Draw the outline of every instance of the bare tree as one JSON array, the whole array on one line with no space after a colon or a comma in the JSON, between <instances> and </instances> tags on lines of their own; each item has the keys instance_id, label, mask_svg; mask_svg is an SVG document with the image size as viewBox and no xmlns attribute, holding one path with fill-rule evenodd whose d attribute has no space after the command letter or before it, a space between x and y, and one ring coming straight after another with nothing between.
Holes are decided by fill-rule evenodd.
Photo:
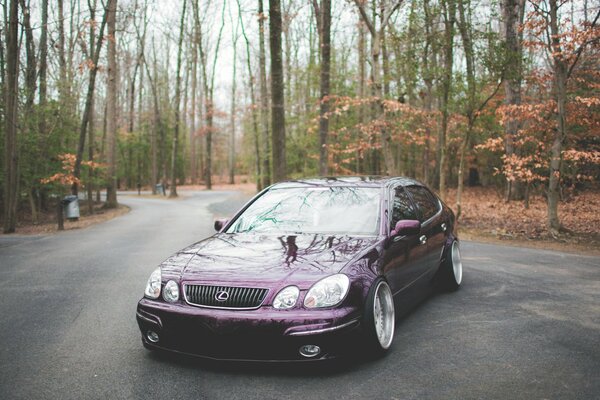
<instances>
[{"instance_id":1,"label":"bare tree","mask_svg":"<svg viewBox=\"0 0 600 400\"><path fill-rule=\"evenodd\" d=\"M282 32L282 28L281 5L279 0L269 0L269 30L271 61L271 105L272 139L273 177L274 182L285 180L287 175L286 166L286 156L285 117L284 94L281 38Z\"/></svg>"},{"instance_id":2,"label":"bare tree","mask_svg":"<svg viewBox=\"0 0 600 400\"><path fill-rule=\"evenodd\" d=\"M229 154L229 183L234 185L235 165L235 142L236 120L236 96L237 84L236 80L237 66L237 42L239 38L238 32L239 24L239 17L236 21L235 30L232 32L233 36L233 59L231 97L230 120ZM234 24L230 7L229 11L230 23L233 27Z\"/></svg>"},{"instance_id":3,"label":"bare tree","mask_svg":"<svg viewBox=\"0 0 600 400\"><path fill-rule=\"evenodd\" d=\"M57 0L58 18L58 55L59 73L60 81L58 85L59 93L61 101L64 104L69 96L69 86L67 74L66 45L65 33L64 0Z\"/></svg>"},{"instance_id":4,"label":"bare tree","mask_svg":"<svg viewBox=\"0 0 600 400\"><path fill-rule=\"evenodd\" d=\"M181 89L181 74L182 52L184 35L186 8L187 0L184 0L182 8L181 16L179 37L177 59L176 82L175 99L175 103L174 107L175 111L175 123L173 139L171 165L171 181L169 197L177 197L177 192L176 188L177 184L176 180L177 176L176 165L177 167L178 142L180 125Z\"/></svg>"},{"instance_id":5,"label":"bare tree","mask_svg":"<svg viewBox=\"0 0 600 400\"><path fill-rule=\"evenodd\" d=\"M261 168L261 160L262 162L260 146L260 133L258 123L258 119L255 92L255 82L252 67L250 52L250 42L246 33L242 16L240 0L237 0L238 8L238 14L239 22L246 45L246 52L247 70L249 78L249 84L251 107L252 120L254 135L254 140L256 156L257 191L262 189L262 175L264 172Z\"/></svg>"},{"instance_id":6,"label":"bare tree","mask_svg":"<svg viewBox=\"0 0 600 400\"><path fill-rule=\"evenodd\" d=\"M197 151L198 147L197 138L196 123L198 80L198 36L196 32L201 28L195 24L195 20L194 18L193 30L191 72L191 99L190 122L191 128L189 134L190 156L190 167L191 171L190 176L191 184L193 185L197 183L198 173Z\"/></svg>"},{"instance_id":7,"label":"bare tree","mask_svg":"<svg viewBox=\"0 0 600 400\"><path fill-rule=\"evenodd\" d=\"M317 27L319 32L320 52L320 108L319 131L319 143L320 147L319 158L319 173L323 176L328 175L328 150L327 145L328 139L329 119L327 115L329 111L330 72L331 68L331 0L321 0L320 6L317 0L313 0L313 6L317 22Z\"/></svg>"},{"instance_id":8,"label":"bare tree","mask_svg":"<svg viewBox=\"0 0 600 400\"><path fill-rule=\"evenodd\" d=\"M105 11L103 19L100 27L98 40L96 42L96 48L91 59L86 100L79 132L79 140L77 149L76 160L73 174L76 178L80 178L81 172L81 165L85 148L86 132L89 122L92 116L93 104L93 99L95 92L95 85L96 77L99 65L99 59L103 42L103 35L105 26L109 15L109 11L108 6L112 4L109 2ZM78 195L78 185L76 181L72 186L71 190L74 195ZM109 46L115 40L111 38L109 42ZM110 52L109 54L109 63L110 61ZM116 57L114 61L116 63Z\"/></svg>"},{"instance_id":9,"label":"bare tree","mask_svg":"<svg viewBox=\"0 0 600 400\"><path fill-rule=\"evenodd\" d=\"M107 5L107 19L109 43L108 44L108 72L107 95L107 129L108 147L107 151L108 171L108 178L106 208L115 208L118 206L116 189L117 191L117 156L116 152L117 128L117 85L118 75L116 57L116 48L117 44L116 37L116 18L117 0L108 0Z\"/></svg>"},{"instance_id":10,"label":"bare tree","mask_svg":"<svg viewBox=\"0 0 600 400\"><path fill-rule=\"evenodd\" d=\"M559 189L563 147L567 137L566 109L567 95L567 83L585 47L592 42L586 41L578 46L571 60L562 52L569 52L562 36L564 29L559 18L559 8L566 3L555 0L549 0L549 10L546 15L549 20L548 49L551 54L553 78L553 92L557 105L556 120L557 124L554 134L551 149L550 172L549 174L547 208L548 226L552 234L556 236L562 228L558 215ZM592 22L586 29L594 29L600 18L600 9ZM545 12L538 9L538 12Z\"/></svg>"},{"instance_id":11,"label":"bare tree","mask_svg":"<svg viewBox=\"0 0 600 400\"><path fill-rule=\"evenodd\" d=\"M5 125L4 162L4 224L3 229L4 233L11 233L15 232L16 226L16 219L18 196L19 191L18 168L17 132L18 116L18 60L19 56L18 39L18 0L11 0L9 5L8 24L8 28L6 31L6 46L7 50L6 71L5 113L4 118Z\"/></svg>"},{"instance_id":12,"label":"bare tree","mask_svg":"<svg viewBox=\"0 0 600 400\"><path fill-rule=\"evenodd\" d=\"M37 62L35 44L31 22L31 10L24 0L20 0L20 6L23 17L22 22L25 39L26 58L25 75L25 101L23 111L24 115L33 115L34 111L34 102L36 95L37 71ZM29 170L28 178L34 178L28 182L27 190L33 221L37 225L38 219L36 204L34 197L35 188L37 185L36 174L35 172L37 164L25 163L24 168L20 168L20 175L25 175L22 170ZM33 118L28 118L23 120L20 127L21 133L24 137L30 137L34 143L38 143L39 131ZM21 157L29 153L27 159L36 159L40 157L40 148L37 146L27 146L21 153Z\"/></svg>"},{"instance_id":13,"label":"bare tree","mask_svg":"<svg viewBox=\"0 0 600 400\"><path fill-rule=\"evenodd\" d=\"M89 111L90 115L88 125L88 159L90 162L94 162L95 150L95 126L94 122L95 100L95 96L92 96ZM88 0L88 5L90 14L88 54L93 54L95 46L95 35L96 25L95 16L97 1L95 0ZM93 182L95 174L94 170L91 167L88 171L87 196L88 211L90 215L93 214L93 198L94 182Z\"/></svg>"},{"instance_id":14,"label":"bare tree","mask_svg":"<svg viewBox=\"0 0 600 400\"><path fill-rule=\"evenodd\" d=\"M376 20L368 16L363 0L354 0L362 19L371 35L372 49L372 84L373 96L383 99L383 86L381 80L381 74L379 58L381 51L382 40L384 35L385 29L389 22L391 17L398 9L404 0L395 0L392 4L387 5L382 1L380 7L381 11L380 15L381 21L377 30ZM385 163L386 173L392 175L396 173L396 167L391 146L391 137L387 129L383 129L381 135L381 146Z\"/></svg>"},{"instance_id":15,"label":"bare tree","mask_svg":"<svg viewBox=\"0 0 600 400\"><path fill-rule=\"evenodd\" d=\"M439 150L439 193L440 197L444 198L446 189L446 171L447 167L446 154L446 141L448 128L450 91L452 83L452 74L454 58L454 42L456 15L456 0L442 0L443 15L444 23L444 71L441 84L442 86L441 105L440 105L442 116L441 128L439 134L438 144Z\"/></svg>"},{"instance_id":16,"label":"bare tree","mask_svg":"<svg viewBox=\"0 0 600 400\"><path fill-rule=\"evenodd\" d=\"M197 29L198 41L198 50L200 55L205 101L205 118L206 140L205 157L206 161L205 168L205 181L207 189L212 189L212 144L214 113L214 83L216 71L216 65L225 21L224 17L226 1L223 1L221 13L221 24L214 50L212 65L209 78L208 73L207 56L203 42L201 29ZM201 27L199 16L199 9L197 0L193 3L194 9L195 26Z\"/></svg>"},{"instance_id":17,"label":"bare tree","mask_svg":"<svg viewBox=\"0 0 600 400\"><path fill-rule=\"evenodd\" d=\"M271 150L269 132L269 103L267 89L266 60L265 41L265 31L264 22L266 18L263 9L263 0L258 0L259 43L259 69L260 91L260 102L263 148L263 165L262 169L263 173L262 185L263 189L271 184Z\"/></svg>"},{"instance_id":18,"label":"bare tree","mask_svg":"<svg viewBox=\"0 0 600 400\"><path fill-rule=\"evenodd\" d=\"M522 46L522 38L523 34L519 27L523 22L525 6L525 0L503 0L502 5L504 36L507 57L505 64L506 78L504 84L505 98L504 103L508 105L521 105L521 100L522 68L523 63ZM519 128L519 124L518 119L514 118L507 121L504 126L505 132L505 153L509 156L515 152L514 143L514 139ZM512 198L519 197L519 187L508 179L506 190L506 200L508 201Z\"/></svg>"}]
</instances>

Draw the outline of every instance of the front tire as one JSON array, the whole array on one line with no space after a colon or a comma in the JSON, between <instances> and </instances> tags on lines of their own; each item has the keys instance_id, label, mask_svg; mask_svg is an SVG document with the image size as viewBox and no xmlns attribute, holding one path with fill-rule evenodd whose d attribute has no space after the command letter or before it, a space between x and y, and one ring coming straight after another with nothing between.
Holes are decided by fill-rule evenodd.
<instances>
[{"instance_id":1,"label":"front tire","mask_svg":"<svg viewBox=\"0 0 600 400\"><path fill-rule=\"evenodd\" d=\"M369 350L372 351L372 355L379 356L384 354L391 346L394 338L395 322L395 314L394 301L391 290L387 282L379 277L371 286L365 306L365 310L363 318L364 325L366 328L366 337Z\"/></svg>"}]
</instances>

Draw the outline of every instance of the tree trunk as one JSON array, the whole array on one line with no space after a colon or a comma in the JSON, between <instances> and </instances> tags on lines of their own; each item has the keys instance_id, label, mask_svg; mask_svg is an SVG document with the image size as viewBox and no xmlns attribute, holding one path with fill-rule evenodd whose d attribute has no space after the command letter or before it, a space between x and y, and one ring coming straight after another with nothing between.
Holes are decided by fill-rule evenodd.
<instances>
[{"instance_id":1,"label":"tree trunk","mask_svg":"<svg viewBox=\"0 0 600 400\"><path fill-rule=\"evenodd\" d=\"M442 98L441 106L442 118L441 129L439 135L439 145L440 149L439 162L439 194L442 199L445 197L446 187L446 140L448 127L449 113L449 101L452 82L454 35L454 27L456 16L456 5L455 0L443 0L444 29L444 64L445 68L442 80Z\"/></svg>"},{"instance_id":2,"label":"tree trunk","mask_svg":"<svg viewBox=\"0 0 600 400\"><path fill-rule=\"evenodd\" d=\"M94 109L95 103L94 96L92 96L90 104L88 128L88 161L93 162L95 154L95 138ZM88 3L90 7L90 20L91 22L89 28L89 54L93 53L95 45L95 14L96 0ZM88 211L91 216L93 213L93 194L95 173L93 168L89 168L88 172L87 195Z\"/></svg>"},{"instance_id":3,"label":"tree trunk","mask_svg":"<svg viewBox=\"0 0 600 400\"><path fill-rule=\"evenodd\" d=\"M156 87L156 81L158 78L158 72L156 58L154 56L153 69L153 74L150 73L148 65L144 56L144 62L153 97L153 108L154 112L153 125L150 138L151 156L151 189L153 195L157 194L156 186L158 183L158 137L162 129L162 122L158 97L158 90Z\"/></svg>"},{"instance_id":4,"label":"tree trunk","mask_svg":"<svg viewBox=\"0 0 600 400\"><path fill-rule=\"evenodd\" d=\"M319 32L320 52L320 107L319 130L319 143L320 147L319 158L319 172L322 177L328 175L328 138L329 120L327 114L329 111L329 102L331 59L331 0L321 0L321 4L319 8L317 0L313 0L313 4Z\"/></svg>"},{"instance_id":5,"label":"tree trunk","mask_svg":"<svg viewBox=\"0 0 600 400\"><path fill-rule=\"evenodd\" d=\"M435 41L431 31L434 24L432 14L428 0L424 0L423 4L423 8L425 19L424 23L425 31L425 45L423 55L423 79L425 86L425 94L424 105L425 109L429 114L429 119L433 106L433 86L434 72L436 69L436 55L434 51L434 45ZM430 150L431 128L428 123L425 129L425 143L423 153L423 181L427 184L431 184L430 173L430 162L429 160Z\"/></svg>"},{"instance_id":6,"label":"tree trunk","mask_svg":"<svg viewBox=\"0 0 600 400\"><path fill-rule=\"evenodd\" d=\"M25 106L24 111L26 115L30 115L33 111L33 106L35 97L36 89L37 68L35 44L33 36L33 31L30 20L30 10L26 5L25 0L20 0L20 4L23 16L23 29L25 36L26 58L25 81L26 94L25 99ZM26 123L28 129L30 124Z\"/></svg>"},{"instance_id":7,"label":"tree trunk","mask_svg":"<svg viewBox=\"0 0 600 400\"><path fill-rule=\"evenodd\" d=\"M277 182L285 180L287 175L286 166L286 156L285 117L284 94L281 38L282 30L282 26L281 7L280 0L269 0L269 31L271 59L271 97L272 145L273 169L273 180Z\"/></svg>"},{"instance_id":8,"label":"tree trunk","mask_svg":"<svg viewBox=\"0 0 600 400\"><path fill-rule=\"evenodd\" d=\"M108 143L107 150L108 172L108 178L106 208L115 208L118 206L117 199L117 158L116 148L117 134L117 85L118 75L116 57L116 48L117 44L116 37L116 16L117 0L108 0L107 7L107 15L108 36L112 39L108 41L108 70L107 74L108 78L107 89L107 129Z\"/></svg>"},{"instance_id":9,"label":"tree trunk","mask_svg":"<svg viewBox=\"0 0 600 400\"><path fill-rule=\"evenodd\" d=\"M237 42L239 38L238 32L239 20L233 33L233 60L231 90L230 126L229 149L229 184L235 184L235 149L236 115L236 98L237 84L236 80L237 68ZM233 25L233 21L230 14L231 25Z\"/></svg>"},{"instance_id":10,"label":"tree trunk","mask_svg":"<svg viewBox=\"0 0 600 400\"><path fill-rule=\"evenodd\" d=\"M41 20L39 67L39 79L38 118L39 123L38 127L39 131L38 139L39 139L37 144L43 153L45 149L44 143L46 142L47 130L48 130L46 120L47 96L47 73L48 39L48 0L42 0L41 7ZM39 206L40 195L39 190L36 189L36 195L34 199ZM33 223L37 223L37 218L35 218Z\"/></svg>"},{"instance_id":11,"label":"tree trunk","mask_svg":"<svg viewBox=\"0 0 600 400\"><path fill-rule=\"evenodd\" d=\"M18 152L17 139L18 109L18 61L19 57L18 38L18 0L11 0L9 6L8 24L6 32L6 47L7 51L6 64L6 85L4 113L4 120L5 124L4 133L5 138L4 149L4 216L3 233L11 233L15 232L16 226L16 215L19 189L18 188Z\"/></svg>"},{"instance_id":12,"label":"tree trunk","mask_svg":"<svg viewBox=\"0 0 600 400\"><path fill-rule=\"evenodd\" d=\"M474 54L473 43L470 28L465 9L465 1L458 1L459 17L458 26L463 45L463 50L466 64L467 86L467 94L466 115L468 122L466 131L463 137L460 147L456 203L456 220L460 218L462 210L462 194L464 186L464 178L465 158L475 121L476 93L476 87L474 63ZM466 4L470 7L470 1Z\"/></svg>"},{"instance_id":13,"label":"tree trunk","mask_svg":"<svg viewBox=\"0 0 600 400\"><path fill-rule=\"evenodd\" d=\"M59 74L60 81L58 87L61 104L65 104L67 98L69 97L67 87L68 87L67 74L67 65L65 49L65 35L64 20L65 22L64 13L64 0L57 0L58 16L58 52Z\"/></svg>"},{"instance_id":14,"label":"tree trunk","mask_svg":"<svg viewBox=\"0 0 600 400\"><path fill-rule=\"evenodd\" d=\"M358 44L359 82L358 91L360 99L364 99L366 95L366 44L365 25L360 18L358 24ZM364 165L368 165L368 162L363 163L363 168L361 171L361 160L365 155L369 156L370 150L362 151L364 150L358 149L356 156L356 172L359 174L365 170ZM365 107L361 103L358 110L358 120L361 125L365 123ZM362 141L361 132L359 128L357 131L357 141Z\"/></svg>"},{"instance_id":15,"label":"tree trunk","mask_svg":"<svg viewBox=\"0 0 600 400\"><path fill-rule=\"evenodd\" d=\"M194 18L194 37L192 47L192 66L191 71L192 75L191 90L191 127L189 136L190 154L190 164L191 172L190 176L191 184L196 185L198 177L197 152L197 139L196 135L197 131L196 126L196 118L197 104L196 99L198 87L198 42L198 31L200 27L195 25L196 20Z\"/></svg>"},{"instance_id":16,"label":"tree trunk","mask_svg":"<svg viewBox=\"0 0 600 400\"><path fill-rule=\"evenodd\" d=\"M260 133L258 123L258 119L256 103L255 91L254 87L255 83L251 62L250 51L250 42L246 34L242 16L240 0L237 0L239 22L242 30L242 34L246 43L246 50L247 68L249 79L249 84L251 104L251 111L254 136L254 140L256 156L256 177L257 191L262 190L262 175L263 173L261 164Z\"/></svg>"},{"instance_id":17,"label":"tree trunk","mask_svg":"<svg viewBox=\"0 0 600 400\"><path fill-rule=\"evenodd\" d=\"M181 15L178 48L177 59L175 101L174 110L175 108L175 124L173 138L171 165L170 191L169 196L171 198L177 197L177 167L178 144L180 124L181 90L181 73L182 53L185 23L185 17L187 1L184 0L183 3Z\"/></svg>"},{"instance_id":18,"label":"tree trunk","mask_svg":"<svg viewBox=\"0 0 600 400\"><path fill-rule=\"evenodd\" d=\"M547 207L548 226L552 234L556 236L559 233L561 226L558 214L559 190L563 143L566 137L565 111L566 101L566 86L568 70L567 62L563 58L563 51L561 47L558 11L559 6L556 0L550 0L550 22L551 44L553 55L553 65L554 73L553 90L557 105L557 126L555 130L551 149L550 172L549 177Z\"/></svg>"},{"instance_id":19,"label":"tree trunk","mask_svg":"<svg viewBox=\"0 0 600 400\"><path fill-rule=\"evenodd\" d=\"M226 3L224 0L221 15L221 25L218 36L217 42L215 46L210 79L209 81L208 74L207 59L202 41L201 30L198 30L199 38L198 48L200 55L205 101L205 121L206 135L205 158L205 183L208 190L212 190L212 140L213 130L214 104L213 100L214 90L214 79L216 71L216 64L222 33L224 26L224 16ZM196 26L200 26L199 17L199 11L197 2L194 2L194 16Z\"/></svg>"},{"instance_id":20,"label":"tree trunk","mask_svg":"<svg viewBox=\"0 0 600 400\"><path fill-rule=\"evenodd\" d=\"M34 115L34 101L36 96L37 66L35 43L33 35L33 30L31 26L30 9L26 4L25 0L20 0L20 4L23 17L23 31L25 35L26 60L25 77L25 102L23 110L23 114L29 116ZM37 185L37 169L39 164L36 162L29 162L31 171L28 175L33 178L29 183L28 188L33 224L38 224L37 212L33 198ZM34 123L35 119L31 118L25 118L21 124L21 135L36 144L39 144L39 131ZM27 146L24 150L28 160L36 160L40 159L40 147L35 146Z\"/></svg>"},{"instance_id":21,"label":"tree trunk","mask_svg":"<svg viewBox=\"0 0 600 400\"><path fill-rule=\"evenodd\" d=\"M521 105L522 61L522 32L519 32L519 27L523 20L524 14L525 0L503 0L502 4L504 40L505 40L507 57L506 61L504 89L505 93L505 97L504 104L512 106ZM515 153L514 139L519 129L519 123L517 119L510 119L504 124L505 138L505 152L508 157ZM507 181L507 185L505 195L506 201L520 197L520 193L519 185L515 182Z\"/></svg>"},{"instance_id":22,"label":"tree trunk","mask_svg":"<svg viewBox=\"0 0 600 400\"><path fill-rule=\"evenodd\" d=\"M265 38L265 31L264 20L266 19L263 8L263 0L258 0L259 41L259 54L260 106L263 148L262 185L263 189L271 184L271 152L269 126L269 104L267 88L266 61Z\"/></svg>"},{"instance_id":23,"label":"tree trunk","mask_svg":"<svg viewBox=\"0 0 600 400\"><path fill-rule=\"evenodd\" d=\"M8 2L6 1L0 6L3 12L2 21L3 27L5 27L4 36L0 38L0 94L1 98L0 103L0 125L3 133L5 120L4 119L5 115L6 87L6 69L5 46L5 40L7 36L8 18ZM1 161L4 168L4 160ZM2 203L1 196L0 197L0 203ZM4 193L4 189L2 189L2 193ZM4 213L3 209L1 212ZM1 135L4 136L4 133Z\"/></svg>"}]
</instances>

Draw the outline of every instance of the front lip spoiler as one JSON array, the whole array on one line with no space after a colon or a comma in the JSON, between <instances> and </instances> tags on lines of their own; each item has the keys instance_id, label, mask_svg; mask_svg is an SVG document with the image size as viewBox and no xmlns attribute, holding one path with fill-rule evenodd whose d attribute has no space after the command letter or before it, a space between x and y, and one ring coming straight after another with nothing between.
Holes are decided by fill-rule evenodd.
<instances>
[{"instance_id":1,"label":"front lip spoiler","mask_svg":"<svg viewBox=\"0 0 600 400\"><path fill-rule=\"evenodd\" d=\"M300 331L292 332L287 335L291 336L304 336L321 334L330 332L348 327L353 325L358 324L359 320L355 319L340 325L326 328L312 330Z\"/></svg>"},{"instance_id":2,"label":"front lip spoiler","mask_svg":"<svg viewBox=\"0 0 600 400\"><path fill-rule=\"evenodd\" d=\"M266 364L294 364L324 362L337 359L339 357L328 354L319 355L317 358L291 359L270 359L236 358L237 357L229 358L223 358L187 352L164 347L149 342L144 338L141 340L148 349L161 351L161 352L177 354L192 358L214 362L232 362Z\"/></svg>"}]
</instances>

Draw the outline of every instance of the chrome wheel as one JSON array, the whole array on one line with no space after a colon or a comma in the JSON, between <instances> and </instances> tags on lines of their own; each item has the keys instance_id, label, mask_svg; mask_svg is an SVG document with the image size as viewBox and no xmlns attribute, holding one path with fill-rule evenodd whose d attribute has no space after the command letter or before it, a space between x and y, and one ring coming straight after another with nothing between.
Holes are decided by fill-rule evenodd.
<instances>
[{"instance_id":1,"label":"chrome wheel","mask_svg":"<svg viewBox=\"0 0 600 400\"><path fill-rule=\"evenodd\" d=\"M458 242L454 241L452 245L451 252L451 258L454 277L456 284L460 285L462 278L462 263L460 255L460 250Z\"/></svg>"},{"instance_id":2,"label":"chrome wheel","mask_svg":"<svg viewBox=\"0 0 600 400\"><path fill-rule=\"evenodd\" d=\"M392 342L394 333L395 317L394 303L391 291L387 283L383 281L379 282L374 296L373 309L374 327L377 338L382 349L388 349Z\"/></svg>"}]
</instances>

